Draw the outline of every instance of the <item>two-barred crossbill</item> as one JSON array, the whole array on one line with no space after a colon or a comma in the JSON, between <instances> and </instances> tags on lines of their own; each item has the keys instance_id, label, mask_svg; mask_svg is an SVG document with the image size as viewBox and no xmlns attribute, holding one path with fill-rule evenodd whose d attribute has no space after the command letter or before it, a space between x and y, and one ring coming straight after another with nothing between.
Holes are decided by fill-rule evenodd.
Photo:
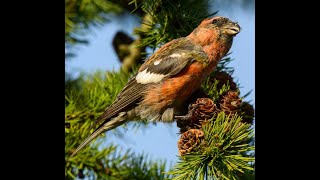
<instances>
[{"instance_id":1,"label":"two-barred crossbill","mask_svg":"<svg viewBox=\"0 0 320 180\"><path fill-rule=\"evenodd\" d=\"M234 36L240 32L240 26L236 23L224 17L213 17L202 21L200 25L188 36L176 39L169 42L164 45L159 49L141 66L136 75L131 78L115 100L96 121L93 127L100 125L73 153L72 156L75 154L100 134L108 130L110 130L130 120L139 119L145 119L153 121L173 122L176 116L180 115L183 104L196 90L200 88L202 82L216 67L219 62L228 52L231 47Z\"/></svg>"}]
</instances>

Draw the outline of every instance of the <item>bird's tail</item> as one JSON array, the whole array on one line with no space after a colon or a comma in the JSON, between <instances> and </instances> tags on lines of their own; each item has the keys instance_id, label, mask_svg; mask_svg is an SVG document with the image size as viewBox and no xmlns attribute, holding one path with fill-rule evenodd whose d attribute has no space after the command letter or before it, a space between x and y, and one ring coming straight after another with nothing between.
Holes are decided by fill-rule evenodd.
<instances>
[{"instance_id":1,"label":"bird's tail","mask_svg":"<svg viewBox=\"0 0 320 180\"><path fill-rule=\"evenodd\" d=\"M84 140L72 154L70 157L73 157L76 153L82 149L94 139L99 135L104 132L115 128L121 125L127 121L124 117L120 115L121 116L116 117L109 121L100 125L91 135Z\"/></svg>"}]
</instances>

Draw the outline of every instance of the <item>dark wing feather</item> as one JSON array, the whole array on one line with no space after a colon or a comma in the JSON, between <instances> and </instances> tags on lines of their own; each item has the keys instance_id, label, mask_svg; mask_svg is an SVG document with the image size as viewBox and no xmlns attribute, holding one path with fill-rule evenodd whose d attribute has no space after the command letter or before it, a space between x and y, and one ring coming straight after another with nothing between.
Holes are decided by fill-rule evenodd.
<instances>
[{"instance_id":1,"label":"dark wing feather","mask_svg":"<svg viewBox=\"0 0 320 180\"><path fill-rule=\"evenodd\" d=\"M112 123L111 118L115 116L119 113L125 111L129 108L133 106L137 102L139 102L139 100L142 96L142 94L147 86L140 84L136 82L135 78L132 78L117 97L116 99L96 121L90 128L90 129L94 128L97 124L100 124L98 128L96 128L94 132L81 143L76 150L72 153L71 157L73 156L84 147L100 134L104 131L107 129L104 127L106 123L110 122L113 124L109 124L109 128L106 128L108 129L112 129L125 122L116 120Z\"/></svg>"},{"instance_id":2,"label":"dark wing feather","mask_svg":"<svg viewBox=\"0 0 320 180\"><path fill-rule=\"evenodd\" d=\"M171 77L177 74L194 61L194 58L190 56L186 55L179 57L171 57L169 56L162 59L159 65L150 64L148 67L147 72L149 72L157 74L162 74L167 76L165 77Z\"/></svg>"},{"instance_id":3,"label":"dark wing feather","mask_svg":"<svg viewBox=\"0 0 320 180\"><path fill-rule=\"evenodd\" d=\"M167 76L165 77L172 77L180 72L194 61L200 56L207 56L200 46L196 45L191 41L187 38L180 38L170 42L163 46L156 52L143 64L139 70L139 72L143 71L143 70L147 69L147 71L155 74L162 74ZM153 64L157 61L161 62L157 64ZM176 56L170 56L174 54Z\"/></svg>"},{"instance_id":4,"label":"dark wing feather","mask_svg":"<svg viewBox=\"0 0 320 180\"><path fill-rule=\"evenodd\" d=\"M140 72L147 68L149 69L153 67L155 62L161 59L165 61L171 62L167 65L167 66L163 64L159 65L161 66L156 68L162 68L163 74L164 74L173 72L172 71L172 69L176 68L175 63L180 63L186 60L185 57L177 58L170 58L170 55L175 54L184 53L188 53L185 55L192 55L189 53L196 49L201 51L202 47L196 45L191 41L187 38L183 37L183 38L176 39L171 41L164 45L157 51L140 67L139 72ZM173 71L177 73L179 71ZM161 71L158 72L161 73Z\"/></svg>"},{"instance_id":5,"label":"dark wing feather","mask_svg":"<svg viewBox=\"0 0 320 180\"><path fill-rule=\"evenodd\" d=\"M136 103L142 98L144 90L145 90L147 86L142 84L137 83L135 79L135 75L133 78L131 78L127 84L119 94L118 94L116 99L95 122L90 128L90 129L95 127L98 124L105 120L107 120L113 117L119 113L124 111L126 110Z\"/></svg>"}]
</instances>

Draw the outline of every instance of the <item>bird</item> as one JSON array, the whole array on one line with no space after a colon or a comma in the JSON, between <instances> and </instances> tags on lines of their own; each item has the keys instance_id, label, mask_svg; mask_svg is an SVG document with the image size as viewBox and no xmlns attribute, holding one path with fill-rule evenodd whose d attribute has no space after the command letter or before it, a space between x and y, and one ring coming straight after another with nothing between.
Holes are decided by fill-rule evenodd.
<instances>
[{"instance_id":1,"label":"bird","mask_svg":"<svg viewBox=\"0 0 320 180\"><path fill-rule=\"evenodd\" d=\"M90 129L95 129L77 148L70 157L72 157L100 134L115 128L131 120L142 119L154 122L173 122L176 117L181 116L183 105L194 92L199 89L204 79L213 72L221 59L226 56L232 46L233 38L240 32L241 28L239 24L223 16L217 16L204 19L188 36L175 39L163 45L142 64L135 75L132 76L113 102L97 119Z\"/></svg>"}]
</instances>

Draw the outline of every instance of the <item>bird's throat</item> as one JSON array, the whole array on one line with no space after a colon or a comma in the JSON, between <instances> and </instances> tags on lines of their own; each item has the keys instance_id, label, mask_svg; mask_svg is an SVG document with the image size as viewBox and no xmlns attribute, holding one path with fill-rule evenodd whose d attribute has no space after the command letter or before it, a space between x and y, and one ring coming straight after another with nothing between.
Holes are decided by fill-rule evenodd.
<instances>
[{"instance_id":1,"label":"bird's throat","mask_svg":"<svg viewBox=\"0 0 320 180\"><path fill-rule=\"evenodd\" d=\"M217 65L222 58L228 53L231 47L232 43L232 39L228 38L223 38L223 37L203 47L203 49L207 54L209 57L210 66L212 64L213 64Z\"/></svg>"}]
</instances>

